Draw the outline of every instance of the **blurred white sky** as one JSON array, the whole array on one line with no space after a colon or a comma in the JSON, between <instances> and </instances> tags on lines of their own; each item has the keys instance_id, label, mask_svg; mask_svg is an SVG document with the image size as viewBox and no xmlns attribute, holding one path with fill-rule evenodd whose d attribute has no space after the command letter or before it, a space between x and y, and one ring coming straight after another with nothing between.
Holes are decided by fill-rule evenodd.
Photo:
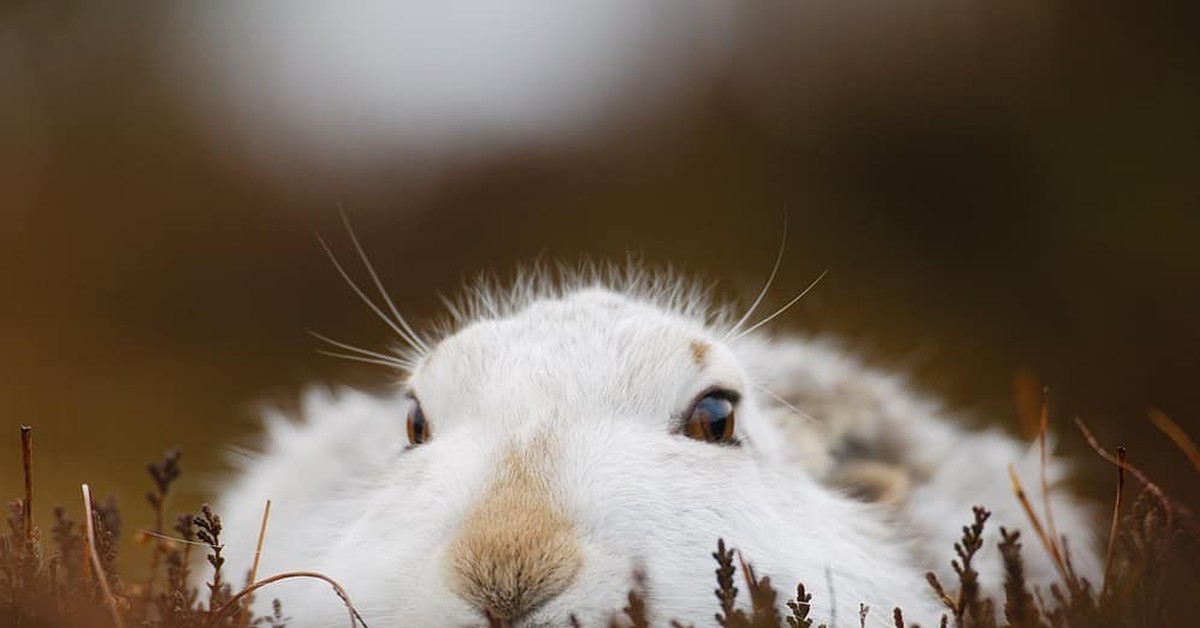
<instances>
[{"instance_id":1,"label":"blurred white sky","mask_svg":"<svg viewBox=\"0 0 1200 628\"><path fill-rule=\"evenodd\" d=\"M689 114L714 105L739 107L773 133L809 132L830 122L820 116L847 104L884 111L906 97L922 106L940 100L945 86L973 76L1021 76L1049 21L1027 0L987 7L962 0L817 0L739 3L726 0L563 0L387 2L377 1L261 0L250 2L83 4L64 10L30 2L0 21L0 132L7 140L0 153L9 157L9 195L33 195L58 133L81 116L104 115L109 129L137 129L149 135L198 129L218 154L243 171L269 173L286 189L295 191L368 189L374 184L425 179L453 168L516 153L544 153L621 141L651 151L660 133L688 128ZM185 126L156 129L139 126L165 111L184 112ZM76 100L88 100L89 110L71 109ZM990 54L1001 61L981 73Z\"/></svg>"},{"instance_id":2,"label":"blurred white sky","mask_svg":"<svg viewBox=\"0 0 1200 628\"><path fill-rule=\"evenodd\" d=\"M222 141L227 141L277 174L322 173L343 176L384 159L390 170L428 172L449 161L477 157L498 149L563 146L603 131L616 121L649 114L713 76L730 57L738 21L734 3L711 0L642 1L626 0L564 2L560 0L330 3L311 0L251 2L196 2L180 7L165 35L171 78Z\"/></svg>"}]
</instances>

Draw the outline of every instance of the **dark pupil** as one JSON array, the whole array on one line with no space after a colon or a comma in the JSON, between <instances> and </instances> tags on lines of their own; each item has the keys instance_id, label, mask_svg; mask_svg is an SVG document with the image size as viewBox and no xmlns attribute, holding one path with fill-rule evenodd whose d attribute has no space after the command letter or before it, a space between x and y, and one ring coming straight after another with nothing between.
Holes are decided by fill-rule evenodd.
<instances>
[{"instance_id":1,"label":"dark pupil","mask_svg":"<svg viewBox=\"0 0 1200 628\"><path fill-rule=\"evenodd\" d=\"M425 419L422 411L419 405L410 410L408 421L408 436L410 441L413 445L423 443L427 436Z\"/></svg>"},{"instance_id":2,"label":"dark pupil","mask_svg":"<svg viewBox=\"0 0 1200 628\"><path fill-rule=\"evenodd\" d=\"M700 432L703 437L709 440L717 440L725 438L728 424L732 415L733 405L729 399L713 396L706 396L698 402L692 414L691 420L693 424Z\"/></svg>"}]
</instances>

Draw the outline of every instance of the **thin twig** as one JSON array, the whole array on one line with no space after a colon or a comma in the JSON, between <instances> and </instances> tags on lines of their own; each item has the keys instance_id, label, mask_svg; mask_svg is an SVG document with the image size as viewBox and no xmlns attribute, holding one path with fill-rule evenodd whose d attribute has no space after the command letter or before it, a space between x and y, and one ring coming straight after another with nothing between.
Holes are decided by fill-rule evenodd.
<instances>
[{"instance_id":1,"label":"thin twig","mask_svg":"<svg viewBox=\"0 0 1200 628\"><path fill-rule=\"evenodd\" d=\"M32 493L32 426L20 426L23 471L24 475L24 496L23 508L25 537L27 544L32 544L33 540Z\"/></svg>"},{"instance_id":2,"label":"thin twig","mask_svg":"<svg viewBox=\"0 0 1200 628\"><path fill-rule=\"evenodd\" d=\"M120 615L115 597L107 581L97 549L93 517L93 509L90 489L88 484L84 483L81 487L85 509L86 533L89 555L98 581L108 606L114 625L118 628L125 628Z\"/></svg>"},{"instance_id":3,"label":"thin twig","mask_svg":"<svg viewBox=\"0 0 1200 628\"><path fill-rule=\"evenodd\" d=\"M1141 471L1126 460L1115 457L1101 446L1080 418L1076 418L1075 423L1082 433L1087 443L1103 459L1113 464L1123 468L1141 482L1146 491L1152 494L1160 504L1166 517L1165 522L1168 529L1173 525L1173 509L1170 502L1161 488L1153 482Z\"/></svg>"},{"instance_id":4,"label":"thin twig","mask_svg":"<svg viewBox=\"0 0 1200 628\"><path fill-rule=\"evenodd\" d=\"M1117 447L1117 456L1119 461L1117 487L1107 546L1103 572L1102 588L1100 598L1104 599L1108 591L1110 570L1113 558L1113 550L1118 528L1125 477L1126 459L1127 453L1125 447L1121 446Z\"/></svg>"},{"instance_id":5,"label":"thin twig","mask_svg":"<svg viewBox=\"0 0 1200 628\"><path fill-rule=\"evenodd\" d=\"M348 611L351 628L355 628L358 624L365 628L369 628L357 610L352 604L348 595L341 585L331 578L319 572L299 571L281 573L251 584L236 594L213 614L205 625L205 628L211 628L227 616L231 610L236 609L240 600L260 588L285 579L298 578L313 578L321 580L331 585L335 592L342 600Z\"/></svg>"},{"instance_id":6,"label":"thin twig","mask_svg":"<svg viewBox=\"0 0 1200 628\"><path fill-rule=\"evenodd\" d=\"M271 500L266 500L262 518L253 561L248 577L248 582L254 582L256 578L271 506ZM249 617L249 599L241 611L237 624L241 628L246 628Z\"/></svg>"}]
</instances>

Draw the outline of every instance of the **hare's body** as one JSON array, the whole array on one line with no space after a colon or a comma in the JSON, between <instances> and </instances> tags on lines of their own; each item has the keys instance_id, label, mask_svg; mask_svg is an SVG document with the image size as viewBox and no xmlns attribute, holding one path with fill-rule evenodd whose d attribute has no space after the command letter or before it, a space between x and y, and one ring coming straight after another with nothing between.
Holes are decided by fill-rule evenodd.
<instances>
[{"instance_id":1,"label":"hare's body","mask_svg":"<svg viewBox=\"0 0 1200 628\"><path fill-rule=\"evenodd\" d=\"M927 568L944 571L973 503L987 505L1000 525L1026 528L1026 520L1008 487L1006 464L1034 480L1038 468L1025 447L997 432L966 433L893 377L875 372L825 344L795 338L729 334L680 283L577 281L566 286L538 288L533 281L504 295L480 297L451 331L414 354L404 393L382 399L357 393L308 393L299 421L272 417L263 453L247 458L243 472L221 502L231 577L249 566L264 500L274 501L259 577L287 570L321 571L341 582L371 627L486 626L485 610L515 626L566 626L573 613L587 626L600 626L625 603L635 569L645 572L649 609L655 619L712 625L715 606L712 551L721 537L775 584L782 603L801 581L814 593L813 617L857 626L860 601L873 609L868 625L891 626L891 608L902 606L910 620L935 626L938 608L921 575ZM295 626L336 626L346 621L345 609L325 584L282 583L259 598L280 597ZM685 434L690 407L715 389L736 404L736 442L703 442ZM1055 495L1057 525L1083 549L1088 529L1084 512L1068 498ZM1026 551L1031 580L1050 582L1053 568L1040 551ZM992 542L979 562L986 583L999 586L999 560ZM406 425L418 401L428 440L413 447ZM845 487L877 496L875 503L850 497ZM1088 574L1094 567L1077 551L1077 567ZM1052 480L1063 475L1060 463L1051 464Z\"/></svg>"}]
</instances>

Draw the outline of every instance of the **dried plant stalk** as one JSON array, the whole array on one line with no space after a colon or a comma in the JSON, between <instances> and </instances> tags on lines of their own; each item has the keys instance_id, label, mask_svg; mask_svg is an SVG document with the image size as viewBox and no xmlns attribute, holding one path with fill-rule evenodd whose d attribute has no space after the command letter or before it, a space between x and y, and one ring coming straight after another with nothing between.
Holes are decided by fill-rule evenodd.
<instances>
[{"instance_id":1,"label":"dried plant stalk","mask_svg":"<svg viewBox=\"0 0 1200 628\"><path fill-rule=\"evenodd\" d=\"M1114 505L1105 557L1102 580L1101 597L1105 596L1109 589L1111 568L1114 552L1114 547L1119 527L1119 516L1121 511L1123 491L1125 480L1125 472L1127 455L1126 450L1122 445L1116 449L1119 463L1117 470L1118 476Z\"/></svg>"},{"instance_id":2,"label":"dried plant stalk","mask_svg":"<svg viewBox=\"0 0 1200 628\"><path fill-rule=\"evenodd\" d=\"M337 581L326 575L318 572L300 571L293 571L275 575L249 585L235 595L212 614L204 628L212 628L239 607L239 602L244 598L260 588L282 580L296 578L312 578L321 580L331 585L335 592L341 599L346 607L349 615L350 628L356 628L360 625L364 628L369 628L365 621L354 606L345 590Z\"/></svg>"},{"instance_id":3,"label":"dried plant stalk","mask_svg":"<svg viewBox=\"0 0 1200 628\"><path fill-rule=\"evenodd\" d=\"M1047 439L1049 416L1049 387L1042 387L1042 400L1039 421L1039 475L1043 505L1043 513L1046 520L1046 529L1049 540L1053 549L1052 554L1057 563L1065 563L1064 554L1059 542L1060 537L1054 520L1047 477ZM1067 565L1066 572L1071 575L1071 571Z\"/></svg>"},{"instance_id":4,"label":"dried plant stalk","mask_svg":"<svg viewBox=\"0 0 1200 628\"><path fill-rule=\"evenodd\" d=\"M1046 531L1031 504L1015 471L1014 467L1010 464L1008 468L1013 490L1027 516L1030 521L1035 533L1039 538L1047 552L1051 557L1057 569L1065 582L1070 582L1070 577L1062 558L1058 551L1058 545L1048 537Z\"/></svg>"},{"instance_id":5,"label":"dried plant stalk","mask_svg":"<svg viewBox=\"0 0 1200 628\"><path fill-rule=\"evenodd\" d=\"M85 483L81 486L85 510L86 534L88 552L95 575L99 583L104 596L114 624L118 628L124 628L120 612L118 608L116 599L109 585L98 553L94 526L92 502L89 484Z\"/></svg>"},{"instance_id":6,"label":"dried plant stalk","mask_svg":"<svg viewBox=\"0 0 1200 628\"><path fill-rule=\"evenodd\" d=\"M1119 467L1123 468L1131 475L1141 482L1146 491L1151 494L1160 505L1165 517L1165 525L1169 528L1173 526L1174 510L1170 501L1160 487L1149 479L1143 472L1127 461L1114 456L1100 445L1081 419L1076 418L1075 422L1090 447L1103 459Z\"/></svg>"},{"instance_id":7,"label":"dried plant stalk","mask_svg":"<svg viewBox=\"0 0 1200 628\"><path fill-rule=\"evenodd\" d=\"M1148 410L1148 418L1157 428L1170 438L1189 460L1196 471L1200 473L1200 448L1176 422L1160 410L1152 408Z\"/></svg>"},{"instance_id":8,"label":"dried plant stalk","mask_svg":"<svg viewBox=\"0 0 1200 628\"><path fill-rule=\"evenodd\" d=\"M33 540L32 495L32 426L20 426L23 471L24 475L24 498L23 507L25 540L27 544L32 544Z\"/></svg>"},{"instance_id":9,"label":"dried plant stalk","mask_svg":"<svg viewBox=\"0 0 1200 628\"><path fill-rule=\"evenodd\" d=\"M265 504L252 565L248 577L248 582L255 582L257 577L257 573L271 507L271 501L268 499ZM243 607L237 622L237 626L244 628L248 627L249 615L249 599Z\"/></svg>"}]
</instances>

